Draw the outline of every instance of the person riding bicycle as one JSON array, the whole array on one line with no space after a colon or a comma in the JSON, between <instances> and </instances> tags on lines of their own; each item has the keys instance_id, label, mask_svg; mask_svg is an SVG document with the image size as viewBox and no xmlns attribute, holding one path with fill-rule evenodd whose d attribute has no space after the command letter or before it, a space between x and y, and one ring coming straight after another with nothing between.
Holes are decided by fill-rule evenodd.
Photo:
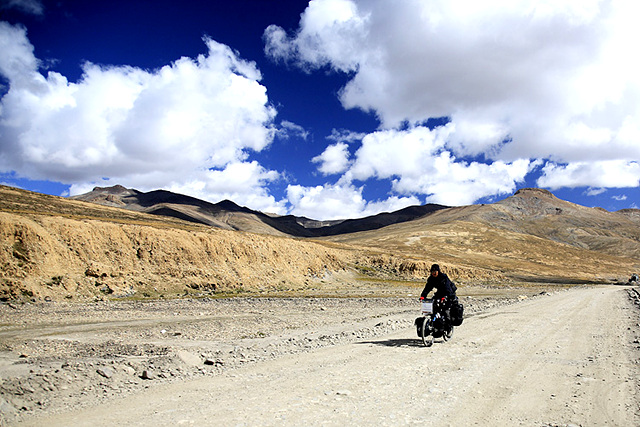
<instances>
[{"instance_id":1,"label":"person riding bicycle","mask_svg":"<svg viewBox=\"0 0 640 427\"><path fill-rule=\"evenodd\" d=\"M445 299L445 303L442 307L442 311L447 321L451 320L449 310L450 304L456 297L455 293L457 289L455 285L448 277L445 273L441 272L438 264L432 264L430 271L430 275L421 294L421 299L426 299L428 294L435 288L437 289L434 295L434 300L441 302L443 297Z\"/></svg>"}]
</instances>

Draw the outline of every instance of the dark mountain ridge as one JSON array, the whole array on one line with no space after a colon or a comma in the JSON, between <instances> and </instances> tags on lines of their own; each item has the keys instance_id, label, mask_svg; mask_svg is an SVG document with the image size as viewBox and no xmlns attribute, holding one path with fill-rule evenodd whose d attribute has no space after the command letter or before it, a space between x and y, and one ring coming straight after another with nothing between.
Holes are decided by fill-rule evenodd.
<instances>
[{"instance_id":1,"label":"dark mountain ridge","mask_svg":"<svg viewBox=\"0 0 640 427\"><path fill-rule=\"evenodd\" d=\"M446 206L431 204L420 206L412 206L390 213L382 213L364 218L328 221L322 221L291 215L282 216L270 215L241 206L229 200L224 200L215 204L189 196L162 190L143 192L118 185L111 187L96 187L90 192L70 198L114 207L118 207L151 214L172 217L196 223L227 229L286 235L297 237L322 237L355 232L378 229L389 225L413 220L441 209L446 209Z\"/></svg>"}]
</instances>

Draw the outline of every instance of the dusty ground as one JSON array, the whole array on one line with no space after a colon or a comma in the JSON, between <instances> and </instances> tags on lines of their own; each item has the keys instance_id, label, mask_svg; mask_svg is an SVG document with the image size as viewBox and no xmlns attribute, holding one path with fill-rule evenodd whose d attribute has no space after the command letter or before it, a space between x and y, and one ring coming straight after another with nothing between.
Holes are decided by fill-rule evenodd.
<instances>
[{"instance_id":1,"label":"dusty ground","mask_svg":"<svg viewBox=\"0 0 640 427\"><path fill-rule=\"evenodd\" d=\"M430 348L423 348L412 326L418 308L414 297L372 298L276 298L70 304L0 304L0 406L2 425L400 425L410 424L447 425L640 425L639 310L629 297L630 287L605 286L546 292L515 290L496 296L479 289L462 298L468 317L449 343L438 341Z\"/></svg>"}]
</instances>

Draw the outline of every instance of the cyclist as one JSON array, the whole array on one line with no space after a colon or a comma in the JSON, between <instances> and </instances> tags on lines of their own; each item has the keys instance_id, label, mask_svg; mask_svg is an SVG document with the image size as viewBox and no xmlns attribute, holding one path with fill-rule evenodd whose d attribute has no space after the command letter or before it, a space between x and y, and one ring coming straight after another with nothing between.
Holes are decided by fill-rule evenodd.
<instances>
[{"instance_id":1,"label":"cyclist","mask_svg":"<svg viewBox=\"0 0 640 427\"><path fill-rule=\"evenodd\" d=\"M421 294L421 299L426 299L428 294L435 288L434 300L437 301L441 312L445 317L447 324L450 320L450 304L456 297L455 293L457 289L455 285L448 277L445 273L441 272L440 268L438 264L432 264L430 271L430 275ZM441 303L444 297L444 304Z\"/></svg>"}]
</instances>

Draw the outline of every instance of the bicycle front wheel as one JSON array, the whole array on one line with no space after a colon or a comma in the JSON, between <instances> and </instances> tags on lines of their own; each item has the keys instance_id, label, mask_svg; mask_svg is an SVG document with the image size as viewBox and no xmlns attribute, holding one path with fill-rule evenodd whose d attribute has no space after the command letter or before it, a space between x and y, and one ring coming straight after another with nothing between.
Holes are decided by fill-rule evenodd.
<instances>
[{"instance_id":1,"label":"bicycle front wheel","mask_svg":"<svg viewBox=\"0 0 640 427\"><path fill-rule=\"evenodd\" d=\"M433 343L434 338L432 334L431 333L430 320L428 317L424 317L423 324L422 322L421 336L423 343L426 347L430 347Z\"/></svg>"}]
</instances>

